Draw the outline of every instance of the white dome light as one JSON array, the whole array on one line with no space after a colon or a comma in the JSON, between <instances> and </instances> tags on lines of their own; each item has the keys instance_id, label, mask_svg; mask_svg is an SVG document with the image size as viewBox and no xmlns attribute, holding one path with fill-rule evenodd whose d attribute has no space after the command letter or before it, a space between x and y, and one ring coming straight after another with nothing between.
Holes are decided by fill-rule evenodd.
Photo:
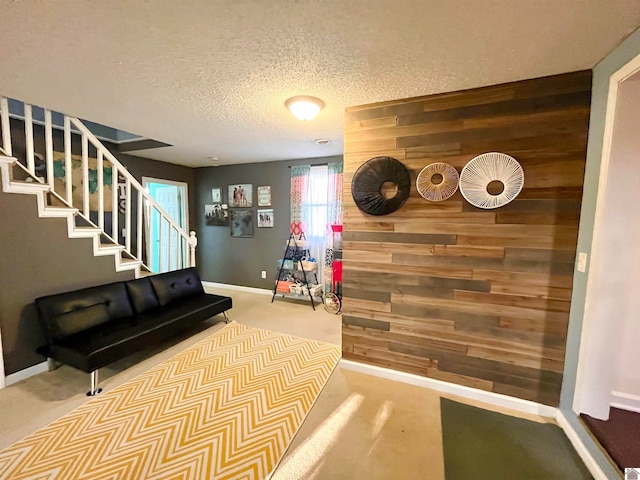
<instances>
[{"instance_id":1,"label":"white dome light","mask_svg":"<svg viewBox=\"0 0 640 480\"><path fill-rule=\"evenodd\" d=\"M324 102L316 97L308 96L297 96L288 99L285 103L285 105L298 120L305 121L309 121L316 117L320 111L324 106Z\"/></svg>"}]
</instances>

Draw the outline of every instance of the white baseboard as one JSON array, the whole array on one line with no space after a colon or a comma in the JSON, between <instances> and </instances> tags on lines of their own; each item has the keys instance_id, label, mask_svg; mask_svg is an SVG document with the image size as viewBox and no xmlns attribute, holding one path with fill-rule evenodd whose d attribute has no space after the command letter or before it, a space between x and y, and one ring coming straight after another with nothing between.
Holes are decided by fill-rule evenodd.
<instances>
[{"instance_id":1,"label":"white baseboard","mask_svg":"<svg viewBox=\"0 0 640 480\"><path fill-rule=\"evenodd\" d=\"M342 359L339 365L343 368L361 373L410 384L483 402L489 404L522 412L550 418L556 418L557 408L522 399L438 380L426 377L353 361Z\"/></svg>"},{"instance_id":2,"label":"white baseboard","mask_svg":"<svg viewBox=\"0 0 640 480\"><path fill-rule=\"evenodd\" d=\"M616 391L611 391L611 400L610 405L613 407L633 412L640 413L640 396Z\"/></svg>"},{"instance_id":3,"label":"white baseboard","mask_svg":"<svg viewBox=\"0 0 640 480\"><path fill-rule=\"evenodd\" d=\"M230 289L247 292L268 295L272 295L274 291L265 289L230 284L218 283L214 282L202 281L203 287L210 287L219 288Z\"/></svg>"},{"instance_id":4,"label":"white baseboard","mask_svg":"<svg viewBox=\"0 0 640 480\"><path fill-rule=\"evenodd\" d=\"M14 373L9 375L5 377L5 385L8 386L19 382L37 374L49 371L48 370L48 366L46 361L45 361Z\"/></svg>"},{"instance_id":5,"label":"white baseboard","mask_svg":"<svg viewBox=\"0 0 640 480\"><path fill-rule=\"evenodd\" d=\"M588 470L593 476L595 480L607 480L607 477L595 460L591 455L585 445L579 437L577 433L570 424L561 410L557 408L556 421L562 429L576 451L583 461Z\"/></svg>"}]
</instances>

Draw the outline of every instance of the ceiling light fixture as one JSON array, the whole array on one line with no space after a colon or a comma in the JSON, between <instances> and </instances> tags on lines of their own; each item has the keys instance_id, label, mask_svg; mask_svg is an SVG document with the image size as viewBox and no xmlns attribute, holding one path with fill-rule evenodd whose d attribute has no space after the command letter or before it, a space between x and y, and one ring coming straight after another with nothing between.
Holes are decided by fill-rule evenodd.
<instances>
[{"instance_id":1,"label":"ceiling light fixture","mask_svg":"<svg viewBox=\"0 0 640 480\"><path fill-rule=\"evenodd\" d=\"M296 96L286 100L285 105L298 120L305 121L309 121L316 117L320 111L324 106L324 102L316 97L308 96Z\"/></svg>"},{"instance_id":2,"label":"ceiling light fixture","mask_svg":"<svg viewBox=\"0 0 640 480\"><path fill-rule=\"evenodd\" d=\"M315 142L316 144L321 146L324 145L331 143L331 140L327 138L318 138L320 139L316 139Z\"/></svg>"}]
</instances>

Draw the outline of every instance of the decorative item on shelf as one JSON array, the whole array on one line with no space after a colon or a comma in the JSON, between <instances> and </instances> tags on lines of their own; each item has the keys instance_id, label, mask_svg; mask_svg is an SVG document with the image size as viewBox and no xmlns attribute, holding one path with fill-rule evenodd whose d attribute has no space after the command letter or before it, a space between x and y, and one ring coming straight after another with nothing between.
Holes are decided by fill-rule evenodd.
<instances>
[{"instance_id":1,"label":"decorative item on shelf","mask_svg":"<svg viewBox=\"0 0 640 480\"><path fill-rule=\"evenodd\" d=\"M257 209L258 223L258 227L261 228L270 227L274 227L274 213L273 209Z\"/></svg>"},{"instance_id":2,"label":"decorative item on shelf","mask_svg":"<svg viewBox=\"0 0 640 480\"><path fill-rule=\"evenodd\" d=\"M515 199L522 189L524 184L524 173L520 164L511 156L496 152L490 152L478 156L469 161L462 170L460 177L460 190L465 199L474 206L484 209L494 209L505 205ZM498 193L492 193L488 190L493 182L503 190Z\"/></svg>"},{"instance_id":3,"label":"decorative item on shelf","mask_svg":"<svg viewBox=\"0 0 640 480\"><path fill-rule=\"evenodd\" d=\"M271 186L257 186L257 199L259 207L266 206L271 206Z\"/></svg>"},{"instance_id":4,"label":"decorative item on shelf","mask_svg":"<svg viewBox=\"0 0 640 480\"><path fill-rule=\"evenodd\" d=\"M438 162L427 165L423 168L417 176L416 185L417 190L420 195L427 200L435 202L446 200L452 196L458 188L459 181L459 177L458 173L454 167L444 162Z\"/></svg>"},{"instance_id":5,"label":"decorative item on shelf","mask_svg":"<svg viewBox=\"0 0 640 480\"><path fill-rule=\"evenodd\" d=\"M252 207L252 184L235 184L228 186L228 201L231 207Z\"/></svg>"},{"instance_id":6,"label":"decorative item on shelf","mask_svg":"<svg viewBox=\"0 0 640 480\"><path fill-rule=\"evenodd\" d=\"M277 284L276 288L276 292L281 293L290 293L291 284L292 285L296 284L294 282L286 281L278 281Z\"/></svg>"},{"instance_id":7,"label":"decorative item on shelf","mask_svg":"<svg viewBox=\"0 0 640 480\"><path fill-rule=\"evenodd\" d=\"M399 209L409 196L411 187L410 174L406 167L396 159L389 157L373 157L358 168L354 175L351 186L353 199L360 210L371 215L386 215ZM387 195L384 191L388 188L396 189Z\"/></svg>"},{"instance_id":8,"label":"decorative item on shelf","mask_svg":"<svg viewBox=\"0 0 640 480\"><path fill-rule=\"evenodd\" d=\"M317 270L318 268L318 264L316 260L312 257L302 257L299 263L298 269L303 270L307 272L312 272Z\"/></svg>"}]
</instances>

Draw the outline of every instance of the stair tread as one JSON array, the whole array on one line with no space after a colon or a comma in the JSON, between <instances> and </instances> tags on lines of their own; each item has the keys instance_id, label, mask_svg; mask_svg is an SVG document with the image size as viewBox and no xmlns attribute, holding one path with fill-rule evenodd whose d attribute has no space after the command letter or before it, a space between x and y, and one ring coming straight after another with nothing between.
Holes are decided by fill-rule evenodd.
<instances>
[{"instance_id":1,"label":"stair tread","mask_svg":"<svg viewBox=\"0 0 640 480\"><path fill-rule=\"evenodd\" d=\"M122 258L120 261L121 264L142 264L142 261L140 260L130 259L126 258Z\"/></svg>"},{"instance_id":2,"label":"stair tread","mask_svg":"<svg viewBox=\"0 0 640 480\"><path fill-rule=\"evenodd\" d=\"M24 188L32 190L43 191L47 191L51 188L49 185L43 184L36 182L25 182L21 181L11 180L10 185L11 188Z\"/></svg>"},{"instance_id":3,"label":"stair tread","mask_svg":"<svg viewBox=\"0 0 640 480\"><path fill-rule=\"evenodd\" d=\"M102 250L123 250L125 247L121 245L116 245L102 244L98 247Z\"/></svg>"}]
</instances>

